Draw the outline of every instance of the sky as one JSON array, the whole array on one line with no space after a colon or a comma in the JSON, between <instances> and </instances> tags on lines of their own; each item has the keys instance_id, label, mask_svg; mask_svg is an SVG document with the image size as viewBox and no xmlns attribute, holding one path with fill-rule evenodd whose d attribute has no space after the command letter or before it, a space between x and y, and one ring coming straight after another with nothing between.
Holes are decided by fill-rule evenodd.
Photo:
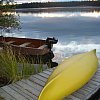
<instances>
[{"instance_id":1,"label":"sky","mask_svg":"<svg viewBox=\"0 0 100 100\"><path fill-rule=\"evenodd\" d=\"M27 3L32 2L49 2L47 1L52 2L53 2L66 1L70 1L68 0L15 0L15 2L20 3L24 3L29 2Z\"/></svg>"}]
</instances>

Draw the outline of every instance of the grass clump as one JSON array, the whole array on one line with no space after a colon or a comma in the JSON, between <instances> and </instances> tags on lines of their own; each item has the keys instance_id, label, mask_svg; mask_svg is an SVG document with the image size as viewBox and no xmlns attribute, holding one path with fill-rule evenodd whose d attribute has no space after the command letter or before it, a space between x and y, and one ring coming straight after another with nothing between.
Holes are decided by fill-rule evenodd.
<instances>
[{"instance_id":1,"label":"grass clump","mask_svg":"<svg viewBox=\"0 0 100 100\"><path fill-rule=\"evenodd\" d=\"M15 82L22 79L22 78L26 78L33 74L43 71L43 64L39 64L37 68L34 67L34 64L29 63L29 61L22 55L20 53L16 55L16 54L12 49L10 46L5 46L3 50L0 51L0 86L6 85L11 83L14 82Z\"/></svg>"},{"instance_id":2,"label":"grass clump","mask_svg":"<svg viewBox=\"0 0 100 100\"><path fill-rule=\"evenodd\" d=\"M6 49L2 50L0 53L0 75L1 73L0 77L6 79L8 81L9 79L9 84L12 80L16 80L18 72L17 73L18 70L17 63L15 55L10 48L6 47Z\"/></svg>"}]
</instances>

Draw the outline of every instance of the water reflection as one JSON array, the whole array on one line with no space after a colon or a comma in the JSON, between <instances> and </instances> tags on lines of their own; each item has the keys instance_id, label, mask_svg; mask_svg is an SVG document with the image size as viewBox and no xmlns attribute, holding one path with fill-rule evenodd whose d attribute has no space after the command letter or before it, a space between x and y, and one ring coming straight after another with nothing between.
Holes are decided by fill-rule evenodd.
<instances>
[{"instance_id":1,"label":"water reflection","mask_svg":"<svg viewBox=\"0 0 100 100\"><path fill-rule=\"evenodd\" d=\"M43 18L48 17L46 18L53 17L69 17L67 18L71 17L75 17L79 16L86 17L96 17L94 18L100 17L100 12L99 12L93 11L95 12L90 12L84 13L86 12L80 12L82 13L79 12L75 13L77 12L72 13L66 12L68 13L62 12L64 13L43 13L37 14L33 14L34 17L42 17Z\"/></svg>"},{"instance_id":2,"label":"water reflection","mask_svg":"<svg viewBox=\"0 0 100 100\"><path fill-rule=\"evenodd\" d=\"M85 13L81 13L80 16L88 17L92 17L96 18L100 17L100 12L95 11L93 12Z\"/></svg>"},{"instance_id":3,"label":"water reflection","mask_svg":"<svg viewBox=\"0 0 100 100\"><path fill-rule=\"evenodd\" d=\"M61 8L55 9L51 8L48 10L49 9L44 10L46 9L35 9L35 11L29 12L27 10L27 14L24 10L24 14L23 12L18 12L20 16L22 24L22 28L21 32L14 32L16 33L12 35L14 36L21 37L38 38L45 39L48 37L54 37L58 38L59 41L58 44L54 45L53 52L54 50L55 56L54 60L59 61L64 58L75 54L84 52L89 51L93 49L97 49L97 54L100 58L100 27L99 29L100 23L100 8L96 8L99 10L97 10L93 8L80 8L82 9L74 8L67 8L63 9ZM18 34L19 33L21 34Z\"/></svg>"},{"instance_id":4,"label":"water reflection","mask_svg":"<svg viewBox=\"0 0 100 100\"><path fill-rule=\"evenodd\" d=\"M55 12L67 12L65 11L70 12L92 12L96 11L99 12L100 11L100 7L51 7L47 8L32 8L20 9L16 9L16 12L21 13L19 12L24 13L39 13L48 12L46 13Z\"/></svg>"},{"instance_id":5,"label":"water reflection","mask_svg":"<svg viewBox=\"0 0 100 100\"><path fill-rule=\"evenodd\" d=\"M92 12L72 12L74 13L70 12L51 12L53 13L49 12L51 13L46 12L40 13L19 13L20 16L30 16L44 18L58 18L62 17L60 18L65 17L65 18L74 17L90 17L95 18L100 17L100 11L98 12L99 11L96 11Z\"/></svg>"}]
</instances>

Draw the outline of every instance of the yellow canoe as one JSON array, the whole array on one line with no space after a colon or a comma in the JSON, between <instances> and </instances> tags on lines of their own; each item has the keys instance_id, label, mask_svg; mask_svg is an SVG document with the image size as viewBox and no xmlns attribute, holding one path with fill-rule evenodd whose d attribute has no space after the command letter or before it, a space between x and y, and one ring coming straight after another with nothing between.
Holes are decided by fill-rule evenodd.
<instances>
[{"instance_id":1,"label":"yellow canoe","mask_svg":"<svg viewBox=\"0 0 100 100\"><path fill-rule=\"evenodd\" d=\"M98 64L98 60L96 54L96 50L92 50L92 51L77 55L74 56L69 58L70 59L65 59L54 71L50 76L47 81L45 86L40 94L39 98L37 99L40 100L61 100L66 96L67 96L75 91L80 88L89 81L96 71L97 69Z\"/></svg>"}]
</instances>

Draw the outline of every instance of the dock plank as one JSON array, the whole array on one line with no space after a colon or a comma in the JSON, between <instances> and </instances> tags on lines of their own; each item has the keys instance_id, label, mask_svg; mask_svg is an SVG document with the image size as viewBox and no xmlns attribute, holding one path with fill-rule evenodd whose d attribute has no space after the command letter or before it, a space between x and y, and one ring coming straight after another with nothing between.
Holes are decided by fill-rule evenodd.
<instances>
[{"instance_id":1,"label":"dock plank","mask_svg":"<svg viewBox=\"0 0 100 100\"><path fill-rule=\"evenodd\" d=\"M36 74L38 75L34 75L34 77L44 82L48 81L46 80L48 79L41 76L42 75Z\"/></svg>"},{"instance_id":2,"label":"dock plank","mask_svg":"<svg viewBox=\"0 0 100 100\"><path fill-rule=\"evenodd\" d=\"M18 100L16 99L10 95L5 91L1 88L0 89L0 96L4 98L6 100Z\"/></svg>"},{"instance_id":3,"label":"dock plank","mask_svg":"<svg viewBox=\"0 0 100 100\"><path fill-rule=\"evenodd\" d=\"M83 99L85 95L80 93L81 92L75 91L72 95L76 97L77 98L81 99L82 100Z\"/></svg>"},{"instance_id":4,"label":"dock plank","mask_svg":"<svg viewBox=\"0 0 100 100\"><path fill-rule=\"evenodd\" d=\"M50 76L44 73L40 73L38 74L45 78L48 78Z\"/></svg>"},{"instance_id":5,"label":"dock plank","mask_svg":"<svg viewBox=\"0 0 100 100\"><path fill-rule=\"evenodd\" d=\"M23 80L21 81L31 86L32 88L33 86L36 90L40 91L44 88L43 87L34 82L33 82L29 80Z\"/></svg>"},{"instance_id":6,"label":"dock plank","mask_svg":"<svg viewBox=\"0 0 100 100\"><path fill-rule=\"evenodd\" d=\"M0 96L4 97L5 99L6 100L38 100L38 97L44 86L46 81L47 81L48 78L55 68L49 68L51 69L46 69L48 70L41 72L43 73L39 73L35 75L30 76L28 79L22 79L22 80L15 83L11 84L7 86L1 87L0 90ZM100 89L100 66L99 66L97 71L90 81L88 82L81 88L70 95L64 98L63 100L88 100L91 96L95 94L98 89Z\"/></svg>"},{"instance_id":7,"label":"dock plank","mask_svg":"<svg viewBox=\"0 0 100 100\"><path fill-rule=\"evenodd\" d=\"M5 86L1 88L4 90L14 98L17 100L28 100L23 96L19 94L19 93L12 89L8 86Z\"/></svg>"},{"instance_id":8,"label":"dock plank","mask_svg":"<svg viewBox=\"0 0 100 100\"><path fill-rule=\"evenodd\" d=\"M31 100L30 98L32 98L32 100L36 100L37 100L37 97L36 97L30 92L23 88L17 84L13 84L14 88L15 87L26 94L26 95L30 97L27 99Z\"/></svg>"},{"instance_id":9,"label":"dock plank","mask_svg":"<svg viewBox=\"0 0 100 100\"><path fill-rule=\"evenodd\" d=\"M17 82L17 84L21 86L23 88L31 93L36 97L38 97L38 96L40 92L40 91L37 90L25 83L21 81Z\"/></svg>"},{"instance_id":10,"label":"dock plank","mask_svg":"<svg viewBox=\"0 0 100 100\"><path fill-rule=\"evenodd\" d=\"M69 95L66 99L66 97L62 100L82 100L72 95Z\"/></svg>"},{"instance_id":11,"label":"dock plank","mask_svg":"<svg viewBox=\"0 0 100 100\"><path fill-rule=\"evenodd\" d=\"M44 71L42 72L48 75L49 75L53 72L46 71Z\"/></svg>"},{"instance_id":12,"label":"dock plank","mask_svg":"<svg viewBox=\"0 0 100 100\"><path fill-rule=\"evenodd\" d=\"M8 86L20 94L27 99L32 100L34 99L29 96L30 95L24 94L26 93L20 90L20 89L15 86L11 84L11 85Z\"/></svg>"}]
</instances>

